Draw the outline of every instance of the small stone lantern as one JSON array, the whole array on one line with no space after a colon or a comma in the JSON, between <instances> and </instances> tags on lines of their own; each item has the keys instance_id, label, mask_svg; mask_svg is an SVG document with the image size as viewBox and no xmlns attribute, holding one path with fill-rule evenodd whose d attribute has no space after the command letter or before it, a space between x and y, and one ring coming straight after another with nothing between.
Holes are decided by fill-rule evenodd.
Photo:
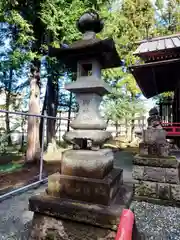
<instances>
[{"instance_id":1,"label":"small stone lantern","mask_svg":"<svg viewBox=\"0 0 180 240\"><path fill-rule=\"evenodd\" d=\"M93 11L84 14L77 23L78 28L83 34L83 39L76 42L67 48L59 48L61 49L50 48L49 55L57 58L73 71L78 73L76 81L66 85L66 89L76 94L77 101L79 105L79 111L76 117L71 123L72 130L68 132L64 135L64 140L72 144L74 149L65 151L63 155L59 172L49 177L48 184L47 194L31 198L30 203L30 209L43 215L48 213L52 217L57 217L62 224L62 219L70 220L74 222L87 223L87 228L91 225L94 229L90 239L99 239L98 237L106 236L110 230L106 229L116 230L122 209L129 202L131 195L123 185L123 180L122 169L115 168L113 164L114 156L112 149L104 149L103 145L107 140L111 138L111 133L106 131L107 124L102 118L100 114L99 107L103 96L111 91L110 87L101 78L101 70L120 66L121 62L112 39L100 40L96 38L96 33L100 32L103 28L103 22L97 13ZM81 239L79 235L71 239ZM83 231L81 226L79 231ZM67 230L71 232L72 228ZM102 227L101 231L98 226Z\"/></svg>"}]
</instances>

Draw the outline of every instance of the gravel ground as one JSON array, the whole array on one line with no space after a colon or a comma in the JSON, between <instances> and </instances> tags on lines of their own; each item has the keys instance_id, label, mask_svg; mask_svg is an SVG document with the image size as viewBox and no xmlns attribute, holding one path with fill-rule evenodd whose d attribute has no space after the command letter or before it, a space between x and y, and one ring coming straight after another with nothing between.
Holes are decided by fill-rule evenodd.
<instances>
[{"instance_id":1,"label":"gravel ground","mask_svg":"<svg viewBox=\"0 0 180 240\"><path fill-rule=\"evenodd\" d=\"M180 240L180 208L164 206L161 206L153 204L142 202L137 202L135 201L131 204L133 204L138 229L145 234L147 240Z\"/></svg>"}]
</instances>

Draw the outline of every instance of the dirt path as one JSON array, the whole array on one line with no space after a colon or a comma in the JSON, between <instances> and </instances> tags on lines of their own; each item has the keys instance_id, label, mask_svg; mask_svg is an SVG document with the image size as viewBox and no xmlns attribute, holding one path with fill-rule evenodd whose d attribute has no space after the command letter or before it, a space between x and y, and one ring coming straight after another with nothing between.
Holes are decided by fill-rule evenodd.
<instances>
[{"instance_id":1,"label":"dirt path","mask_svg":"<svg viewBox=\"0 0 180 240\"><path fill-rule=\"evenodd\" d=\"M132 180L132 161L133 157L131 153L124 151L119 151L115 153L115 166L119 167L123 169L123 176L124 182L131 182Z\"/></svg>"},{"instance_id":2,"label":"dirt path","mask_svg":"<svg viewBox=\"0 0 180 240\"><path fill-rule=\"evenodd\" d=\"M30 197L31 196L44 191L45 189L45 185L37 189L30 190L24 193L11 198L4 201L0 203L0 239L3 240L27 240L28 233L28 229L30 226L33 215L33 213L29 211L28 210L28 201Z\"/></svg>"},{"instance_id":3,"label":"dirt path","mask_svg":"<svg viewBox=\"0 0 180 240\"><path fill-rule=\"evenodd\" d=\"M30 166L26 166L21 169L18 170L11 173L3 173L5 174L0 173L0 195L2 195L8 192L13 190L24 186L34 182L38 180L39 178L39 165L32 165ZM44 163L43 174L42 173L43 178L45 178L53 173L55 173L58 168L58 166L50 165L45 165Z\"/></svg>"}]
</instances>

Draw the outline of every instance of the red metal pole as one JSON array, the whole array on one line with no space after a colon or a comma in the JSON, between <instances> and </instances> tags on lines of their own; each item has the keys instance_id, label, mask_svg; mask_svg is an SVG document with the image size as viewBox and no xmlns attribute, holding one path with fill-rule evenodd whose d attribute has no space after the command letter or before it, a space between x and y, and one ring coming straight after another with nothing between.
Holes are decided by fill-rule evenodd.
<instances>
[{"instance_id":1,"label":"red metal pole","mask_svg":"<svg viewBox=\"0 0 180 240\"><path fill-rule=\"evenodd\" d=\"M122 214L120 218L120 221L117 233L115 240L132 240L132 234L134 222L134 213L129 209L124 209L122 212Z\"/></svg>"}]
</instances>

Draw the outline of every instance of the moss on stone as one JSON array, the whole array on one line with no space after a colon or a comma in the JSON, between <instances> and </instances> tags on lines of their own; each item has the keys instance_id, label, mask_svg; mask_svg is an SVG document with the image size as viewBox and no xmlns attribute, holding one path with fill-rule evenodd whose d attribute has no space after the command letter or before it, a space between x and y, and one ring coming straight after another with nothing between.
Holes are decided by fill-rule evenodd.
<instances>
[{"instance_id":1,"label":"moss on stone","mask_svg":"<svg viewBox=\"0 0 180 240\"><path fill-rule=\"evenodd\" d=\"M137 154L136 156L142 158L140 157L145 158L143 157L154 159L160 158L161 159L165 159L172 160L170 159L175 160L176 160L176 156L172 156L172 155L166 157L162 156L148 155L141 155Z\"/></svg>"},{"instance_id":2,"label":"moss on stone","mask_svg":"<svg viewBox=\"0 0 180 240\"><path fill-rule=\"evenodd\" d=\"M49 232L48 232L45 238L45 240L56 240L56 238L55 234L51 231Z\"/></svg>"},{"instance_id":3,"label":"moss on stone","mask_svg":"<svg viewBox=\"0 0 180 240\"><path fill-rule=\"evenodd\" d=\"M155 197L156 195L156 184L154 183L144 184L146 183L142 182L139 184L135 184L135 195L138 196L144 196Z\"/></svg>"}]
</instances>

